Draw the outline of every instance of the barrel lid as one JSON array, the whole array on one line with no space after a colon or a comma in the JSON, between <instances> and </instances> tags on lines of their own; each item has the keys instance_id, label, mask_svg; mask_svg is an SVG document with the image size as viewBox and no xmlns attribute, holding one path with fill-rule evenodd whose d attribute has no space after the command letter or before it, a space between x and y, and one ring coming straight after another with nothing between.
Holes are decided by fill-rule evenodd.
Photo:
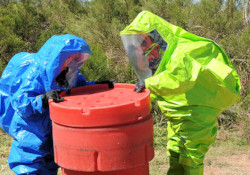
<instances>
[{"instance_id":1,"label":"barrel lid","mask_svg":"<svg viewBox=\"0 0 250 175\"><path fill-rule=\"evenodd\" d=\"M50 109L50 115L53 122L63 125L77 127L97 127L104 126L121 125L125 124L138 122L145 119L149 117L150 113L150 91L147 89L140 93L136 93L134 90L135 86L134 84L123 84L119 83L114 85L114 88L110 88L105 84L87 86L71 89L70 95L67 95L64 91L61 95L65 100L64 102L56 103L51 100L49 103Z\"/></svg>"}]
</instances>

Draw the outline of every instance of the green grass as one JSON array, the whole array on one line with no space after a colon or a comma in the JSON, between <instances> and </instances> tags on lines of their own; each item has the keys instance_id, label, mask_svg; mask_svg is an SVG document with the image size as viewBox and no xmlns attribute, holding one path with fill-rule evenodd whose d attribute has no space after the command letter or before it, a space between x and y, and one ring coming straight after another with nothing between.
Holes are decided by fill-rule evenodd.
<instances>
[{"instance_id":1,"label":"green grass","mask_svg":"<svg viewBox=\"0 0 250 175\"><path fill-rule=\"evenodd\" d=\"M1 130L0 131L0 174L3 175L8 175L15 174L11 172L8 166L7 161L9 153L10 147L12 142L12 138L5 133Z\"/></svg>"}]
</instances>

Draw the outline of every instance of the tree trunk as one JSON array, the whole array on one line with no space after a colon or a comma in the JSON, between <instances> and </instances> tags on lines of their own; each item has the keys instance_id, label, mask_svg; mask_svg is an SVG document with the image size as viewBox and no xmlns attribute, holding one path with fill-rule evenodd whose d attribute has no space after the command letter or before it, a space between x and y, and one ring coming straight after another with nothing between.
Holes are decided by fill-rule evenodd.
<instances>
[{"instance_id":1,"label":"tree trunk","mask_svg":"<svg viewBox=\"0 0 250 175\"><path fill-rule=\"evenodd\" d=\"M244 26L247 27L248 25L249 16L250 16L248 13L248 9L250 2L249 0L247 0L244 7L243 14L244 22Z\"/></svg>"}]
</instances>

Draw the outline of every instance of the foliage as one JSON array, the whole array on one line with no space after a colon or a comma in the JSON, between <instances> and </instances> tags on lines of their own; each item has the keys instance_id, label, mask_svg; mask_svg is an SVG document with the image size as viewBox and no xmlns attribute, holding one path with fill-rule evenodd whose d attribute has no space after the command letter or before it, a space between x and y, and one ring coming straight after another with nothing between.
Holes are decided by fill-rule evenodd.
<instances>
[{"instance_id":1,"label":"foliage","mask_svg":"<svg viewBox=\"0 0 250 175\"><path fill-rule=\"evenodd\" d=\"M240 103L223 112L218 118L220 123L223 128L230 128L241 125L242 121L247 121L249 117L249 109L250 61L249 56L250 34L249 23L245 14L249 8L247 5L248 1L234 0L201 0L196 3L191 0L118 0L114 1L108 0L88 0L84 1L80 0L0 0L0 75L12 56L20 51L37 52L42 45L53 35L69 33L83 38L90 44L93 54L83 67L82 72L89 80L102 80L113 79L118 82L134 83L138 80L126 56L120 37L119 32L134 19L137 14L143 10L148 10L162 17L171 23L179 26L190 32L213 40L219 44L225 51L231 60L240 77L242 85L242 99ZM162 123L158 127L166 126L165 120L159 110L154 106L155 124ZM242 125L243 129L248 126Z\"/></svg>"},{"instance_id":2,"label":"foliage","mask_svg":"<svg viewBox=\"0 0 250 175\"><path fill-rule=\"evenodd\" d=\"M90 81L90 80L101 81L105 80L114 79L115 77L115 73L108 63L109 60L107 58L104 51L98 43L96 46L92 46L92 54L89 60L83 65L82 70L82 74L85 75L86 79Z\"/></svg>"},{"instance_id":3,"label":"foliage","mask_svg":"<svg viewBox=\"0 0 250 175\"><path fill-rule=\"evenodd\" d=\"M218 43L228 55L240 77L242 88L241 93L242 97L241 101L223 112L218 118L220 126L216 143L212 147L204 164L210 164L219 160L219 156L235 156L235 150L239 152L239 145L244 153L250 149L243 146L250 144L250 127L249 123L250 117L250 65L249 52L250 40L249 17L249 9L247 0L200 0L196 3L192 0L78 0L0 0L0 76L11 57L15 54L22 51L31 52L37 52L46 41L53 35L69 33L84 38L90 45L92 52L90 59L85 63L81 71L89 81L94 80L98 81L114 79L117 82L135 83L138 81L134 71L129 63L124 50L119 33L122 30L135 18L140 11L144 10L148 10L160 16L173 24L181 27L188 31L197 35L211 39ZM167 156L163 156L167 142L167 122L157 105L152 103L152 114L154 117L154 134L155 158L151 164L151 170L152 174L162 174L166 173L168 166ZM7 159L12 139L0 129L0 174L11 174L7 164ZM236 173L239 169L235 168L235 164L229 167L234 167Z\"/></svg>"}]
</instances>

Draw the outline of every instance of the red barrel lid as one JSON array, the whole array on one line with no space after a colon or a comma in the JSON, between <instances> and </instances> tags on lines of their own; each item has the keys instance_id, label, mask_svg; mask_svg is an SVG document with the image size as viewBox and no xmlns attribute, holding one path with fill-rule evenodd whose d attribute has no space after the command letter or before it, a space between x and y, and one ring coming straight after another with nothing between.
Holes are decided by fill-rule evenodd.
<instances>
[{"instance_id":1,"label":"red barrel lid","mask_svg":"<svg viewBox=\"0 0 250 175\"><path fill-rule=\"evenodd\" d=\"M105 84L101 85L95 85L87 86L71 89L71 94L67 95L64 91L61 95L65 100L64 102L56 103L50 100L50 115L53 122L63 125L77 127L97 127L104 126L121 125L125 124L138 122L147 118L150 116L150 92L147 88L141 93L134 92L135 84L115 84L114 88L110 88Z\"/></svg>"}]
</instances>

